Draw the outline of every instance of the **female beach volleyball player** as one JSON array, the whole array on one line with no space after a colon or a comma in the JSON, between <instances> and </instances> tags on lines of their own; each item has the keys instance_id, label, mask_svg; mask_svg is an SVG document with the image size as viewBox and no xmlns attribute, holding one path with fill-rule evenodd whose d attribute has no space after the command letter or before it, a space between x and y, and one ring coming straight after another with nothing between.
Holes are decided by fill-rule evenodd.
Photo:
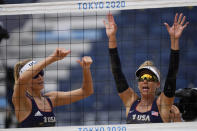
<instances>
[{"instance_id":1,"label":"female beach volleyball player","mask_svg":"<svg viewBox=\"0 0 197 131\"><path fill-rule=\"evenodd\" d=\"M92 61L91 57L87 56L83 57L81 61L79 60L77 61L81 66L83 70L83 83L81 88L79 89L68 92L61 92L55 91L47 93L43 95L41 94L41 90L44 89L44 73L43 69L49 65L57 61L64 59L70 52L70 50L66 50L62 48L57 48L52 54L40 62L33 61L27 60L20 62L15 65L15 82L14 91L12 99L15 109L16 117L19 123L20 127L42 127L55 126L56 121L55 116L53 112L53 107L70 104L74 102L78 101L93 94L93 89L92 78L90 68Z\"/></svg>"},{"instance_id":2,"label":"female beach volleyball player","mask_svg":"<svg viewBox=\"0 0 197 131\"><path fill-rule=\"evenodd\" d=\"M171 50L170 57L169 68L163 92L162 92L157 99L155 96L156 89L160 87L160 73L158 69L154 65L152 61L146 61L138 68L136 72L136 76L138 81L138 87L141 95L140 97L135 93L133 89L129 87L124 75L122 72L120 60L118 54L116 38L117 27L112 14L108 14L108 20L107 24L104 20L104 24L106 28L106 33L109 39L109 49L111 64L112 71L116 84L119 95L123 102L126 108L127 124L136 123L149 123L170 122L171 120L170 113L174 100L175 91L176 87L176 75L178 71L179 59L179 39L181 35L183 30L188 26L188 22L184 23L186 18L182 13L180 15L176 14L174 19L174 23L171 27L166 23L164 23L167 29L170 36L171 42Z\"/></svg>"}]
</instances>

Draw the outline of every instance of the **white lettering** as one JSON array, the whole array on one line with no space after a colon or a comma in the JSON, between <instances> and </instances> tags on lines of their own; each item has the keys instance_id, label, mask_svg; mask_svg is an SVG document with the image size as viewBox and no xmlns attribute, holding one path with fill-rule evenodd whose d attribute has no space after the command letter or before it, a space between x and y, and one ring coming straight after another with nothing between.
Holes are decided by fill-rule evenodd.
<instances>
[{"instance_id":1,"label":"white lettering","mask_svg":"<svg viewBox=\"0 0 197 131\"><path fill-rule=\"evenodd\" d=\"M133 114L135 115L132 115L133 120L137 120L136 119L139 121L150 121L150 116L148 115L139 115Z\"/></svg>"},{"instance_id":2,"label":"white lettering","mask_svg":"<svg viewBox=\"0 0 197 131\"><path fill-rule=\"evenodd\" d=\"M134 121L136 118L136 114L132 115L133 119Z\"/></svg>"},{"instance_id":3,"label":"white lettering","mask_svg":"<svg viewBox=\"0 0 197 131\"><path fill-rule=\"evenodd\" d=\"M150 121L150 116L148 114L145 120L146 121Z\"/></svg>"},{"instance_id":4,"label":"white lettering","mask_svg":"<svg viewBox=\"0 0 197 131\"><path fill-rule=\"evenodd\" d=\"M55 117L44 117L44 121L45 123L50 122L56 122L56 121Z\"/></svg>"}]
</instances>

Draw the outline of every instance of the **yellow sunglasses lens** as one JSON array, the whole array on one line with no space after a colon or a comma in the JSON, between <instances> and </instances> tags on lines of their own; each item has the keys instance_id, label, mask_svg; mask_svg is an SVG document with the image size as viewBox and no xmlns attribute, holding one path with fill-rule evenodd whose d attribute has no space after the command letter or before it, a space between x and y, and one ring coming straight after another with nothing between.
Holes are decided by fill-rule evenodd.
<instances>
[{"instance_id":1,"label":"yellow sunglasses lens","mask_svg":"<svg viewBox=\"0 0 197 131\"><path fill-rule=\"evenodd\" d=\"M145 74L141 76L142 79L146 79L144 78L148 79L152 79L152 76L148 74Z\"/></svg>"},{"instance_id":2,"label":"yellow sunglasses lens","mask_svg":"<svg viewBox=\"0 0 197 131\"><path fill-rule=\"evenodd\" d=\"M140 82L144 82L142 81L146 80L150 82L158 82L158 81L157 77L149 74L144 74L138 78L139 83Z\"/></svg>"}]
</instances>

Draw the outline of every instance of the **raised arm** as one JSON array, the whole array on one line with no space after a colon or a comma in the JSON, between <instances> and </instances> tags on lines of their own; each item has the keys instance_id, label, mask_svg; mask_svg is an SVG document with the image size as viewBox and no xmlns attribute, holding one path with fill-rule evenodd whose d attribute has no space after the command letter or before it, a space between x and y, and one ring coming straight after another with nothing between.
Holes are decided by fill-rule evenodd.
<instances>
[{"instance_id":1,"label":"raised arm","mask_svg":"<svg viewBox=\"0 0 197 131\"><path fill-rule=\"evenodd\" d=\"M185 20L186 18L187 17L183 16L182 12L179 17L178 19L178 14L177 12L174 18L174 22L172 26L171 27L168 25L169 24L165 22L164 25L165 25L170 36L171 44L171 49L174 50L179 50L179 39L181 36L183 31L187 26L189 23L190 22L186 22L185 24Z\"/></svg>"},{"instance_id":2,"label":"raised arm","mask_svg":"<svg viewBox=\"0 0 197 131\"><path fill-rule=\"evenodd\" d=\"M81 66L83 70L83 79L82 88L67 92L60 92L56 91L50 92L45 94L45 96L48 96L51 100L53 104L54 107L63 105L70 104L74 102L78 101L87 97L93 94L94 91L93 86L92 78L91 74L90 67L92 63L92 61L91 57L87 56L86 56L82 58L82 61L79 60L77 61Z\"/></svg>"},{"instance_id":3,"label":"raised arm","mask_svg":"<svg viewBox=\"0 0 197 131\"><path fill-rule=\"evenodd\" d=\"M109 50L111 66L112 71L115 81L118 93L123 102L125 106L127 111L126 112L128 115L128 112L132 104L137 98L137 94L130 88L124 75L121 68L121 65L118 53L117 44L116 38L117 26L115 22L114 18L110 12L107 16L108 21L107 24L104 20L104 24L106 29L106 33L109 39Z\"/></svg>"},{"instance_id":4,"label":"raised arm","mask_svg":"<svg viewBox=\"0 0 197 131\"><path fill-rule=\"evenodd\" d=\"M185 23L185 21L186 17L181 13L178 19L178 13L176 13L173 25L170 27L167 23L163 23L166 27L170 36L171 44L171 50L170 55L169 68L167 76L164 87L163 93L161 93L161 97L160 102L161 106L161 115L164 120L164 121L168 122L169 120L170 110L174 102L174 98L176 87L176 76L178 72L179 62L179 39L185 27L186 28L188 24L188 22Z\"/></svg>"},{"instance_id":5,"label":"raised arm","mask_svg":"<svg viewBox=\"0 0 197 131\"><path fill-rule=\"evenodd\" d=\"M54 53L40 62L37 63L33 61L28 64L30 64L30 68L25 71L19 75L18 81L17 79L14 86L14 90L12 99L13 103L15 106L15 110L22 110L20 109L26 107L30 107L31 106L26 106L24 105L30 104L27 100L26 93L27 87L31 87L32 85L32 81L34 76L36 75L44 68L48 65L54 62L62 59L70 53L71 52L64 49L58 48L53 52Z\"/></svg>"},{"instance_id":6,"label":"raised arm","mask_svg":"<svg viewBox=\"0 0 197 131\"><path fill-rule=\"evenodd\" d=\"M107 24L105 20L103 21L106 29L106 33L108 37L109 41L109 49L117 48L116 35L117 30L117 26L115 22L114 17L112 16L113 15L109 13L107 16L108 21Z\"/></svg>"}]
</instances>

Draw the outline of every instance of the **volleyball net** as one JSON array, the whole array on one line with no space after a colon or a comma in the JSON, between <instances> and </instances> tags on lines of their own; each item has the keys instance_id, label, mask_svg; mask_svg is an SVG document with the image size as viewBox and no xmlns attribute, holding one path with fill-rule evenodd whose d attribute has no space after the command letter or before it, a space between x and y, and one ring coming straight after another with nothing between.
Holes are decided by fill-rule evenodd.
<instances>
[{"instance_id":1,"label":"volleyball net","mask_svg":"<svg viewBox=\"0 0 197 131\"><path fill-rule=\"evenodd\" d=\"M80 65L77 64L76 60L81 59L82 56L91 56L93 60L91 70L93 79L94 91L93 95L81 101L54 109L57 119L56 128L44 128L44 130L52 130L56 129L65 130L90 130L95 127L99 130L128 130L132 129L141 130L139 126L125 125L126 121L125 109L122 102L119 97L115 87L115 83L110 68L108 49L108 40L103 22L109 12L113 14L118 27L117 36L117 40L123 71L130 85L139 93L135 76L135 72L139 65L148 59L154 61L156 65L160 70L162 75L161 83L161 87L163 87L168 68L170 49L170 39L167 30L163 23L167 22L172 25L175 13L183 13L187 18L190 23L186 30L184 31L180 40L180 50L181 50L179 71L177 81L177 89L190 88L197 88L197 51L197 40L195 33L197 30L197 0L105 0L93 1L87 0L85 1L73 1L23 4L0 5L0 16L1 26L6 29L9 35L9 39L2 39L0 46L0 78L0 103L1 114L0 127L5 128L5 121L10 117L16 122L13 114L14 110L11 101L14 83L12 74L14 65L19 61L30 58L34 60L39 61L48 56L58 47L64 48L71 51L71 54L61 61L59 61L45 68L45 88L42 92L55 91L68 91L80 88L82 81L82 73ZM176 130L183 130L181 124L177 124ZM163 126L163 124L155 124L155 130ZM195 123L188 123L189 126L195 129ZM153 125L143 125L142 130ZM169 129L176 125L169 124ZM179 103L179 98L174 101ZM62 128L61 126L67 126Z\"/></svg>"}]
</instances>

